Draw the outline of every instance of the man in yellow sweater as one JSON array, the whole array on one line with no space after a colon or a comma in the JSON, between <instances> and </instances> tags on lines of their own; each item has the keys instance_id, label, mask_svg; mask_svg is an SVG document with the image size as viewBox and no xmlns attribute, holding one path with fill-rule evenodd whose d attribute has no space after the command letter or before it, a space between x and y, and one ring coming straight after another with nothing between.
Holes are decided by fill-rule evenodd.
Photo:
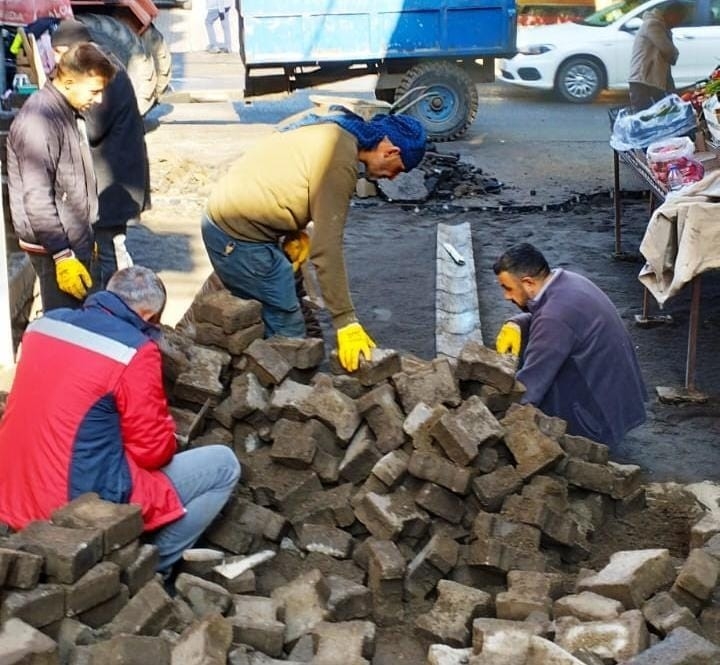
<instances>
[{"instance_id":1,"label":"man in yellow sweater","mask_svg":"<svg viewBox=\"0 0 720 665\"><path fill-rule=\"evenodd\" d=\"M358 322L349 291L343 252L343 236L350 200L355 189L359 162L364 164L366 177L373 179L394 177L417 166L424 156L426 136L421 124L410 117L399 115L378 115L368 122L347 111L313 119L312 123L271 135L257 143L232 165L210 194L202 225L202 236L213 267L225 286L235 295L262 302L266 336L305 337L305 324L295 289L293 271L308 255L315 268L326 307L331 315L337 335L339 361L349 372L357 369L361 353L368 358L374 342ZM292 264L280 247L280 242L298 241L301 251ZM304 230L311 220L315 224L310 248Z\"/></svg>"}]
</instances>

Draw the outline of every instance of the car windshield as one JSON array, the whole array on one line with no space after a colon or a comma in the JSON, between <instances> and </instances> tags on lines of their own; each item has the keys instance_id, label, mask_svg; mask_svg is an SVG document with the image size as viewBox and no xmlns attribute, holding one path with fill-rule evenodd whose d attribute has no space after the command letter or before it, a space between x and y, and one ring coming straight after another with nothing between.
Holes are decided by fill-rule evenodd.
<instances>
[{"instance_id":1,"label":"car windshield","mask_svg":"<svg viewBox=\"0 0 720 665\"><path fill-rule=\"evenodd\" d=\"M634 9L644 2L644 0L627 0L615 3L590 15L581 21L581 24L589 26L601 27L606 26L614 22Z\"/></svg>"}]
</instances>

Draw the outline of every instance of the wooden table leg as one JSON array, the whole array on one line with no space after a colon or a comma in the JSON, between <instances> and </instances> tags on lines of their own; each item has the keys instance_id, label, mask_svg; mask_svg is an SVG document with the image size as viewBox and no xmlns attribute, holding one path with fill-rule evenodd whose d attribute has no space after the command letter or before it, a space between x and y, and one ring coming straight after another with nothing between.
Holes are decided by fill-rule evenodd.
<instances>
[{"instance_id":1,"label":"wooden table leg","mask_svg":"<svg viewBox=\"0 0 720 665\"><path fill-rule=\"evenodd\" d=\"M648 328L673 323L673 319L671 315L661 314L649 315L650 305L650 291L646 288L644 288L643 293L642 314L635 316L635 322L638 327Z\"/></svg>"},{"instance_id":2,"label":"wooden table leg","mask_svg":"<svg viewBox=\"0 0 720 665\"><path fill-rule=\"evenodd\" d=\"M685 384L683 390L657 386L656 390L659 398L662 402L674 404L689 402L707 402L708 396L697 390L695 382L697 344L697 338L699 323L701 288L701 279L699 274L691 281L691 301L688 330Z\"/></svg>"},{"instance_id":3,"label":"wooden table leg","mask_svg":"<svg viewBox=\"0 0 720 665\"><path fill-rule=\"evenodd\" d=\"M696 353L697 351L697 336L699 324L700 297L701 295L701 277L698 275L693 278L691 285L692 289L688 336L685 383L685 387L688 392L695 392Z\"/></svg>"},{"instance_id":4,"label":"wooden table leg","mask_svg":"<svg viewBox=\"0 0 720 665\"><path fill-rule=\"evenodd\" d=\"M639 260L638 253L633 253L627 254L622 251L622 207L620 183L620 159L618 151L613 150L613 193L614 203L615 229L615 246L613 259L623 261L631 261L635 262Z\"/></svg>"}]
</instances>

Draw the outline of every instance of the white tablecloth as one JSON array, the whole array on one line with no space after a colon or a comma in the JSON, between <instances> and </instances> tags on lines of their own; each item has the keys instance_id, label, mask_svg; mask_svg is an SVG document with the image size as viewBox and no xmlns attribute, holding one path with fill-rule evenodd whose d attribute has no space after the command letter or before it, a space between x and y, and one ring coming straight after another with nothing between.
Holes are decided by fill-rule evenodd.
<instances>
[{"instance_id":1,"label":"white tablecloth","mask_svg":"<svg viewBox=\"0 0 720 665\"><path fill-rule=\"evenodd\" d=\"M639 275L639 279L649 290L661 306L672 296L676 294L697 275L707 270L720 268L720 169L710 172L700 181L676 193L670 193L663 204L653 212L640 246L640 251L647 261Z\"/></svg>"}]
</instances>

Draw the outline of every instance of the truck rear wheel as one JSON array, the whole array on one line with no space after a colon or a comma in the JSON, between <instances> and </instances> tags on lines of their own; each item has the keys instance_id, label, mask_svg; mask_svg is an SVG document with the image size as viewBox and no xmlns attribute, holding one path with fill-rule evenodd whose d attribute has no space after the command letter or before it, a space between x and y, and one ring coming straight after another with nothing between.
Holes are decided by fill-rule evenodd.
<instances>
[{"instance_id":1,"label":"truck rear wheel","mask_svg":"<svg viewBox=\"0 0 720 665\"><path fill-rule=\"evenodd\" d=\"M404 106L415 98L422 97L419 101L408 108L404 113L414 117L422 123L428 134L428 138L435 141L449 141L459 137L465 133L475 118L478 110L478 96L475 83L462 67L449 62L425 62L414 66L406 72L395 93L396 100L414 88L422 86L426 89L409 96L401 106Z\"/></svg>"},{"instance_id":2,"label":"truck rear wheel","mask_svg":"<svg viewBox=\"0 0 720 665\"><path fill-rule=\"evenodd\" d=\"M145 48L145 51L151 55L153 59L157 76L156 91L156 96L159 98L167 89L170 83L172 60L170 50L162 34L155 26L151 24L141 37Z\"/></svg>"},{"instance_id":3,"label":"truck rear wheel","mask_svg":"<svg viewBox=\"0 0 720 665\"><path fill-rule=\"evenodd\" d=\"M94 41L114 54L125 67L136 94L139 112L143 115L148 112L156 102L156 96L157 76L152 55L148 54L139 36L134 33L127 25L111 16L95 14L78 14L76 18L86 25Z\"/></svg>"}]
</instances>

